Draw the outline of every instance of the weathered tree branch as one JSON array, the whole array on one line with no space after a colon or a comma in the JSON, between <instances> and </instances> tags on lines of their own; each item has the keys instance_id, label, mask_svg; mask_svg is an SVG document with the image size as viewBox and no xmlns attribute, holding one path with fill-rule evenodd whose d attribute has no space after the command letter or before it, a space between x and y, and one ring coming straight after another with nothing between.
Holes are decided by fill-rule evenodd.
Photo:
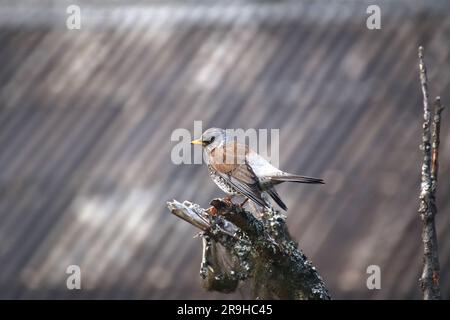
<instances>
[{"instance_id":1,"label":"weathered tree branch","mask_svg":"<svg viewBox=\"0 0 450 320\"><path fill-rule=\"evenodd\" d=\"M440 97L436 97L434 105L434 114L432 132L432 160L431 171L432 185L432 189L435 190L437 186L438 166L439 147L440 143L440 133L441 113L444 108L441 104Z\"/></svg>"},{"instance_id":2,"label":"weathered tree branch","mask_svg":"<svg viewBox=\"0 0 450 320\"><path fill-rule=\"evenodd\" d=\"M437 300L441 298L439 282L439 264L437 234L435 224L435 216L437 213L435 192L437 187L438 159L438 151L440 140L439 136L440 130L441 113L443 109L438 96L434 104L433 117L429 105L429 98L426 67L424 61L423 47L419 47L419 64L420 80L423 97L423 105L424 117L422 139L423 162L421 172L421 187L419 199L420 200L419 213L423 224L422 231L422 241L424 246L423 269L419 282L423 293L424 300Z\"/></svg>"},{"instance_id":3,"label":"weathered tree branch","mask_svg":"<svg viewBox=\"0 0 450 320\"><path fill-rule=\"evenodd\" d=\"M274 210L253 213L244 209L238 205L222 199L215 199L211 201L212 208L204 209L187 201L181 203L175 200L168 202L168 207L172 213L202 230L203 244L203 254L200 273L203 279L203 284L206 289L227 293L236 291L240 283L250 283L252 298L267 299L330 299L327 288L315 268L303 253L297 248L297 244L292 240L285 224L285 217Z\"/></svg>"}]
</instances>

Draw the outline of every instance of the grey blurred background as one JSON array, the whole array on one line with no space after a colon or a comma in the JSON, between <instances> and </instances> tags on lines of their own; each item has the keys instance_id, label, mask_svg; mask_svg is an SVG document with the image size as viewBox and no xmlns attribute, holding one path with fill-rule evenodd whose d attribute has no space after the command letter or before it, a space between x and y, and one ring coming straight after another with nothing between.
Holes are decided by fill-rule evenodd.
<instances>
[{"instance_id":1,"label":"grey blurred background","mask_svg":"<svg viewBox=\"0 0 450 320\"><path fill-rule=\"evenodd\" d=\"M197 165L174 165L171 161L171 133L178 128L193 130L194 120L201 120L206 127L280 129L280 165L284 170L325 178L326 186L282 185L278 189L288 206L288 227L304 252L317 266L335 299L420 299L417 281L421 264L420 220L417 213L420 163L421 103L417 61L417 45L425 46L432 96L441 95L444 105L450 105L450 2L442 1L198 1L27 1L0 1L0 298L92 298L96 299L241 298L241 294L227 295L203 292L198 274L201 255L201 240L192 238L197 230L168 213L165 204L168 199L190 200L207 207L210 198L223 195L210 180L205 167ZM437 222L444 298L450 298L450 109L443 112ZM81 266L81 291L66 289L66 267L72 264ZM366 289L366 267L375 264L382 268L381 290ZM81 9L81 30L66 29L66 7L77 3ZM376 3L381 9L381 30L366 29L367 5Z\"/></svg>"}]
</instances>

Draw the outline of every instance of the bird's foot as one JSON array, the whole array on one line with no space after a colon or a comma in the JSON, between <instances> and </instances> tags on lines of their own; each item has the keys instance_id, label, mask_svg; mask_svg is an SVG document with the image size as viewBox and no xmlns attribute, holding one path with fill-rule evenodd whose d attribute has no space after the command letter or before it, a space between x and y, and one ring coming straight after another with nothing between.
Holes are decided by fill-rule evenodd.
<instances>
[{"instance_id":1,"label":"bird's foot","mask_svg":"<svg viewBox=\"0 0 450 320\"><path fill-rule=\"evenodd\" d=\"M234 203L233 204L232 199L233 197L231 196L227 196L222 199L230 205L233 205Z\"/></svg>"},{"instance_id":2,"label":"bird's foot","mask_svg":"<svg viewBox=\"0 0 450 320\"><path fill-rule=\"evenodd\" d=\"M207 209L205 210L212 216L217 216L218 214L218 210L213 206L212 206Z\"/></svg>"}]
</instances>

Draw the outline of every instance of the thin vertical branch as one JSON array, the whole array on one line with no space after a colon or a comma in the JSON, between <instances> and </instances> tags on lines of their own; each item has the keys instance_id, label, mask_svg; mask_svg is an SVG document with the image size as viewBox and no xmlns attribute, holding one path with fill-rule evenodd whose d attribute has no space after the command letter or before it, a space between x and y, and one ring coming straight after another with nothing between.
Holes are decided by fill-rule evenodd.
<instances>
[{"instance_id":1,"label":"thin vertical branch","mask_svg":"<svg viewBox=\"0 0 450 320\"><path fill-rule=\"evenodd\" d=\"M437 183L438 169L439 162L438 161L439 151L440 137L440 133L441 113L444 108L441 104L440 97L436 97L434 104L434 113L432 133L432 163L431 167L432 189L434 193L436 188Z\"/></svg>"},{"instance_id":2,"label":"thin vertical branch","mask_svg":"<svg viewBox=\"0 0 450 320\"><path fill-rule=\"evenodd\" d=\"M439 135L440 127L440 116L442 109L439 98L437 98L434 107L434 116L432 117L431 111L429 105L428 83L426 67L424 61L423 47L419 47L419 64L420 80L423 97L423 108L424 116L422 139L423 162L421 172L421 187L419 199L420 200L419 213L423 224L422 233L422 241L424 246L423 267L422 274L419 281L423 294L424 300L437 300L441 298L439 283L439 266L437 236L435 224L435 216L437 212L435 201L435 194L437 183Z\"/></svg>"}]
</instances>

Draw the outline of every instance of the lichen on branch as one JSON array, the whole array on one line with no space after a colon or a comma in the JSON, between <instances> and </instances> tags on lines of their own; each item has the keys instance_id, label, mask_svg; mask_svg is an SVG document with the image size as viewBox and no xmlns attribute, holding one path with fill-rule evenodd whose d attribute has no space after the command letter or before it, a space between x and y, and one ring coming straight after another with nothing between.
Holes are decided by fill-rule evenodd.
<instances>
[{"instance_id":1,"label":"lichen on branch","mask_svg":"<svg viewBox=\"0 0 450 320\"><path fill-rule=\"evenodd\" d=\"M419 281L423 294L424 300L437 300L441 298L439 280L440 276L438 252L438 245L436 228L435 223L435 215L437 214L436 197L439 149L441 113L443 109L439 97L436 98L434 104L434 110L432 111L429 105L429 100L427 71L424 59L424 51L423 47L419 47L418 53L419 61L419 74L422 94L423 96L423 122L422 143L420 147L423 153L423 160L421 168L421 185L419 197L419 207L418 211L422 222L422 240L424 252L423 255L423 269Z\"/></svg>"},{"instance_id":2,"label":"lichen on branch","mask_svg":"<svg viewBox=\"0 0 450 320\"><path fill-rule=\"evenodd\" d=\"M223 199L213 199L211 203L212 207L205 209L188 201L181 203L175 200L168 202L168 207L173 214L200 229L203 243L203 251L200 272L205 290L227 293L236 291L240 284L249 286L251 297L257 299L318 299L329 300L330 296L322 279L315 268L292 239L285 224L285 216L274 210L256 211L252 212L245 209L240 206Z\"/></svg>"}]
</instances>

